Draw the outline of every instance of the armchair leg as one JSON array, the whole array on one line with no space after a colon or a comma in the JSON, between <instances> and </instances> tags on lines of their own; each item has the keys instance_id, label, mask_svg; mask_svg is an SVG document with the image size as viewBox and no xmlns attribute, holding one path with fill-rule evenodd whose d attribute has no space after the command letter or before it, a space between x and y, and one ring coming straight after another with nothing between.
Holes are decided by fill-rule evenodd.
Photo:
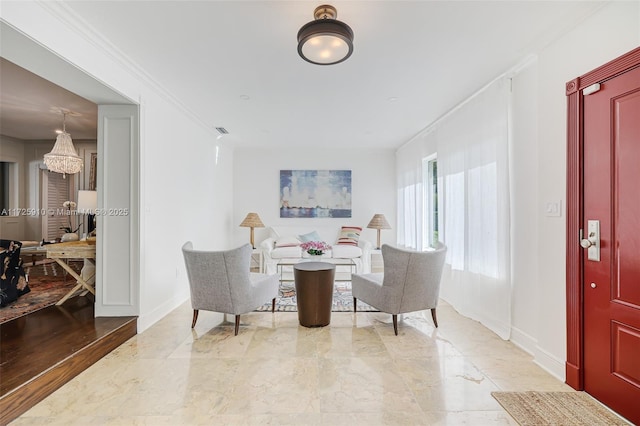
<instances>
[{"instance_id":1,"label":"armchair leg","mask_svg":"<svg viewBox=\"0 0 640 426\"><path fill-rule=\"evenodd\" d=\"M273 298L272 301L272 313L274 313L275 312L276 298Z\"/></svg>"},{"instance_id":2,"label":"armchair leg","mask_svg":"<svg viewBox=\"0 0 640 426\"><path fill-rule=\"evenodd\" d=\"M432 308L431 311L432 318L435 326L437 329L438 325L436 314L436 308Z\"/></svg>"},{"instance_id":3,"label":"armchair leg","mask_svg":"<svg viewBox=\"0 0 640 426\"><path fill-rule=\"evenodd\" d=\"M194 328L197 321L198 317L199 310L194 310L193 312L193 316L191 328Z\"/></svg>"},{"instance_id":4,"label":"armchair leg","mask_svg":"<svg viewBox=\"0 0 640 426\"><path fill-rule=\"evenodd\" d=\"M240 322L240 315L235 315L235 336L239 335L238 334Z\"/></svg>"},{"instance_id":5,"label":"armchair leg","mask_svg":"<svg viewBox=\"0 0 640 426\"><path fill-rule=\"evenodd\" d=\"M398 331L397 316L398 315L394 314L392 315L393 321L394 331L396 336L398 335Z\"/></svg>"},{"instance_id":6,"label":"armchair leg","mask_svg":"<svg viewBox=\"0 0 640 426\"><path fill-rule=\"evenodd\" d=\"M357 311L357 301L356 297L353 297L353 301L354 313L358 312Z\"/></svg>"}]
</instances>

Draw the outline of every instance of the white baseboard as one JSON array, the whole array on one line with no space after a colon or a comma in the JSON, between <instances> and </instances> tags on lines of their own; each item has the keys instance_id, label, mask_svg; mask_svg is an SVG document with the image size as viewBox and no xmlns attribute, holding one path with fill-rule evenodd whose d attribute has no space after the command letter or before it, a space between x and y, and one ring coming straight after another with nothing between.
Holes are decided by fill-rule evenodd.
<instances>
[{"instance_id":1,"label":"white baseboard","mask_svg":"<svg viewBox=\"0 0 640 426\"><path fill-rule=\"evenodd\" d=\"M553 376L559 379L564 383L566 379L565 361L545 351L538 347L534 357L534 362Z\"/></svg>"},{"instance_id":2,"label":"white baseboard","mask_svg":"<svg viewBox=\"0 0 640 426\"><path fill-rule=\"evenodd\" d=\"M534 357L534 362L550 374L563 382L566 380L565 369L565 361L553 355L539 347L537 340L528 334L512 326L510 340L516 345Z\"/></svg>"},{"instance_id":3,"label":"white baseboard","mask_svg":"<svg viewBox=\"0 0 640 426\"><path fill-rule=\"evenodd\" d=\"M515 327L511 327L511 334L510 341L528 353L534 356L537 346L537 340L528 334Z\"/></svg>"},{"instance_id":4,"label":"white baseboard","mask_svg":"<svg viewBox=\"0 0 640 426\"><path fill-rule=\"evenodd\" d=\"M186 291L184 294L180 294L175 296L171 299L154 309L153 311L139 315L137 323L137 332L140 333L147 329L189 299L189 295Z\"/></svg>"}]
</instances>

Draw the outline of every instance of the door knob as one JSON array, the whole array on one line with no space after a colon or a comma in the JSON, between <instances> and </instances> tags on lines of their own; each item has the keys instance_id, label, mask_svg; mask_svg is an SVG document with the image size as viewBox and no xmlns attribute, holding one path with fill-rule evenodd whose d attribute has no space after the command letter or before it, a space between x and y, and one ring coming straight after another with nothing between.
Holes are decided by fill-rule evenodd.
<instances>
[{"instance_id":1,"label":"door knob","mask_svg":"<svg viewBox=\"0 0 640 426\"><path fill-rule=\"evenodd\" d=\"M587 249L597 244L596 233L594 232L590 232L588 236L588 238L582 239L580 242L581 247Z\"/></svg>"},{"instance_id":2,"label":"door knob","mask_svg":"<svg viewBox=\"0 0 640 426\"><path fill-rule=\"evenodd\" d=\"M588 239L582 239L580 242L581 247L587 249L595 244L595 243Z\"/></svg>"},{"instance_id":3,"label":"door knob","mask_svg":"<svg viewBox=\"0 0 640 426\"><path fill-rule=\"evenodd\" d=\"M591 288L596 288L597 287L596 283L591 282L593 283L590 284Z\"/></svg>"}]
</instances>

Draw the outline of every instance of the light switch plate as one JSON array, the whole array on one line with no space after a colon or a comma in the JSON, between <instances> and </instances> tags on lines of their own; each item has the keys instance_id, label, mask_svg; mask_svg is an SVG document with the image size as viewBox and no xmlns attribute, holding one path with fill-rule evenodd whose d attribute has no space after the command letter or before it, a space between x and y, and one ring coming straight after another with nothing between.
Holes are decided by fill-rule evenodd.
<instances>
[{"instance_id":1,"label":"light switch plate","mask_svg":"<svg viewBox=\"0 0 640 426\"><path fill-rule=\"evenodd\" d=\"M561 201L550 201L545 203L545 216L548 217L560 217L561 215Z\"/></svg>"}]
</instances>

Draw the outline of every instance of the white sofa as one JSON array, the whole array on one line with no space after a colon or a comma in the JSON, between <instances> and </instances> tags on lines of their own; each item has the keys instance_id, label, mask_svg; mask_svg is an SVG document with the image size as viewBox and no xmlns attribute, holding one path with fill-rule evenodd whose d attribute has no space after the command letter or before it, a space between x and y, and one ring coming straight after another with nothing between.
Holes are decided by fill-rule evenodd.
<instances>
[{"instance_id":1,"label":"white sofa","mask_svg":"<svg viewBox=\"0 0 640 426\"><path fill-rule=\"evenodd\" d=\"M352 259L355 265L356 273L362 274L371 272L371 257L372 243L360 238L357 246L351 245L336 244L341 230L341 226L329 227L316 227L312 226L294 227L269 227L269 236L259 244L262 250L265 272L269 274L277 273L277 264L282 259L297 259L309 256L299 245L291 245L284 247L278 247L278 242L294 242L297 237L314 231L318 233L322 240L333 247L324 254L322 258L337 258Z\"/></svg>"}]
</instances>

